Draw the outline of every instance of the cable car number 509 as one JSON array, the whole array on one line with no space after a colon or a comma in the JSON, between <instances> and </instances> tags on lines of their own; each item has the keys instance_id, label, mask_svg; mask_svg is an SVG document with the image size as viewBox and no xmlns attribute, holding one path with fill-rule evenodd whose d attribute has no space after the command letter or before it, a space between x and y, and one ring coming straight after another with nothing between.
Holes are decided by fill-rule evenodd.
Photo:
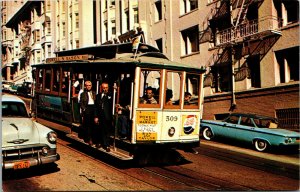
<instances>
[{"instance_id":1,"label":"cable car number 509","mask_svg":"<svg viewBox=\"0 0 300 192\"><path fill-rule=\"evenodd\" d=\"M178 119L178 117L176 116L166 116L166 121L177 121Z\"/></svg>"}]
</instances>

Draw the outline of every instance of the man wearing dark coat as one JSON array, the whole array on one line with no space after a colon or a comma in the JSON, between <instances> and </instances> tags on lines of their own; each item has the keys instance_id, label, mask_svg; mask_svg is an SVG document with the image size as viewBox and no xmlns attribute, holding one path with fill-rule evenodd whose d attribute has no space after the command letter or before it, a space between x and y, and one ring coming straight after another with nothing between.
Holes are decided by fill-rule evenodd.
<instances>
[{"instance_id":1,"label":"man wearing dark coat","mask_svg":"<svg viewBox=\"0 0 300 192\"><path fill-rule=\"evenodd\" d=\"M92 91L92 85L91 81L86 81L85 84L85 89L80 95L80 104L82 120L83 128L83 137L84 141L90 145L93 145L92 137L93 133L94 125L95 103L95 99L96 95L94 91Z\"/></svg>"},{"instance_id":2,"label":"man wearing dark coat","mask_svg":"<svg viewBox=\"0 0 300 192\"><path fill-rule=\"evenodd\" d=\"M103 148L108 152L110 151L109 144L109 136L110 130L112 126L112 119L113 121L112 111L113 99L112 95L109 91L109 87L108 83L104 82L101 85L101 89L102 89L101 93L97 94L96 99L95 106L96 104L95 119L95 123L97 124L98 128L100 131L100 142Z\"/></svg>"}]
</instances>

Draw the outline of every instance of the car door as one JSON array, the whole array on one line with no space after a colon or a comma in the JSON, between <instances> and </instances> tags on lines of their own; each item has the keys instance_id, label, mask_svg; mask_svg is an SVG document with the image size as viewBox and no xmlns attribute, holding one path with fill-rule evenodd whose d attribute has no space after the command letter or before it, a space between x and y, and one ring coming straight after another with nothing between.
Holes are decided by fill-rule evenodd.
<instances>
[{"instance_id":1,"label":"car door","mask_svg":"<svg viewBox=\"0 0 300 192\"><path fill-rule=\"evenodd\" d=\"M236 136L236 130L239 120L239 116L237 115L231 115L226 119L224 120L222 126L219 127L219 131L218 132L220 133L220 137L221 136L229 138L235 138Z\"/></svg>"},{"instance_id":2,"label":"car door","mask_svg":"<svg viewBox=\"0 0 300 192\"><path fill-rule=\"evenodd\" d=\"M244 141L251 142L255 132L256 127L253 121L253 118L246 116L242 116L241 115L240 120L237 130L236 128L236 138L239 140Z\"/></svg>"}]
</instances>

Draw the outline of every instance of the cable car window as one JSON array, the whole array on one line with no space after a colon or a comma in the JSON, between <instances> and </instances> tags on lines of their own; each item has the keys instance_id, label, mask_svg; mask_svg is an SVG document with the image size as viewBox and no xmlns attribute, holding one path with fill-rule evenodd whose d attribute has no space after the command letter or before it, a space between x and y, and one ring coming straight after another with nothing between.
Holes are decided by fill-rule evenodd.
<instances>
[{"instance_id":1,"label":"cable car window","mask_svg":"<svg viewBox=\"0 0 300 192\"><path fill-rule=\"evenodd\" d=\"M161 71L155 70L151 70L143 69L141 70L140 81L140 91L139 95L140 99L140 104L159 104L160 96L160 87Z\"/></svg>"},{"instance_id":2,"label":"cable car window","mask_svg":"<svg viewBox=\"0 0 300 192\"><path fill-rule=\"evenodd\" d=\"M79 96L78 94L82 92L84 87L83 80L83 74L79 73L75 73L74 76L75 82L73 84L74 89L75 88L74 90L74 94Z\"/></svg>"},{"instance_id":3,"label":"cable car window","mask_svg":"<svg viewBox=\"0 0 300 192\"><path fill-rule=\"evenodd\" d=\"M45 91L50 91L51 83L51 69L46 69L45 72L45 84L44 82L45 87Z\"/></svg>"},{"instance_id":4,"label":"cable car window","mask_svg":"<svg viewBox=\"0 0 300 192\"><path fill-rule=\"evenodd\" d=\"M53 84L52 91L58 92L59 90L60 73L60 69L58 67L57 69L53 69Z\"/></svg>"},{"instance_id":5,"label":"cable car window","mask_svg":"<svg viewBox=\"0 0 300 192\"><path fill-rule=\"evenodd\" d=\"M36 90L38 90L42 91L43 87L43 70L42 69L38 69L37 72L37 76L38 74L36 81Z\"/></svg>"},{"instance_id":6,"label":"cable car window","mask_svg":"<svg viewBox=\"0 0 300 192\"><path fill-rule=\"evenodd\" d=\"M119 103L119 104L124 107L128 105L130 105L131 99L131 84L133 80L132 79L132 75L128 73L129 74L121 74L120 85Z\"/></svg>"},{"instance_id":7,"label":"cable car window","mask_svg":"<svg viewBox=\"0 0 300 192\"><path fill-rule=\"evenodd\" d=\"M182 73L168 71L167 74L166 82L165 99L165 104L166 106L170 106L170 105L179 107L180 101L180 93Z\"/></svg>"},{"instance_id":8,"label":"cable car window","mask_svg":"<svg viewBox=\"0 0 300 192\"><path fill-rule=\"evenodd\" d=\"M196 74L191 74L187 73L184 87L184 106L190 108L187 106L199 106L199 97L200 79L200 75Z\"/></svg>"},{"instance_id":9,"label":"cable car window","mask_svg":"<svg viewBox=\"0 0 300 192\"><path fill-rule=\"evenodd\" d=\"M67 70L63 70L62 75L63 75L62 79L62 83L61 87L62 93L67 93L68 91L69 83L68 81L69 77L68 79L69 75L69 72Z\"/></svg>"}]
</instances>

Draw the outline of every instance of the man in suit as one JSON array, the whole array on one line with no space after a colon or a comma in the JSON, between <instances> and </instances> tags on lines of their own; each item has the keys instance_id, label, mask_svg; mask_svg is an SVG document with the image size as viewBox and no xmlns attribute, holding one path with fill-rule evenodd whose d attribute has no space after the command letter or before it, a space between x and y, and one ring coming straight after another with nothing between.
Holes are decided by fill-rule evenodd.
<instances>
[{"instance_id":1,"label":"man in suit","mask_svg":"<svg viewBox=\"0 0 300 192\"><path fill-rule=\"evenodd\" d=\"M86 81L85 84L85 89L80 95L80 105L82 120L84 132L83 135L84 141L90 145L93 145L92 137L93 133L94 125L95 103L95 97L96 95L94 91L92 91L92 85L91 81Z\"/></svg>"},{"instance_id":2,"label":"man in suit","mask_svg":"<svg viewBox=\"0 0 300 192\"><path fill-rule=\"evenodd\" d=\"M96 104L95 102L96 107L95 116L95 123L97 124L101 134L100 137L100 142L103 148L108 152L110 152L109 143L109 133L112 126L112 111L113 99L111 93L109 93L109 87L108 83L104 82L101 85L101 89L102 89L101 93L97 94L96 99Z\"/></svg>"}]
</instances>

